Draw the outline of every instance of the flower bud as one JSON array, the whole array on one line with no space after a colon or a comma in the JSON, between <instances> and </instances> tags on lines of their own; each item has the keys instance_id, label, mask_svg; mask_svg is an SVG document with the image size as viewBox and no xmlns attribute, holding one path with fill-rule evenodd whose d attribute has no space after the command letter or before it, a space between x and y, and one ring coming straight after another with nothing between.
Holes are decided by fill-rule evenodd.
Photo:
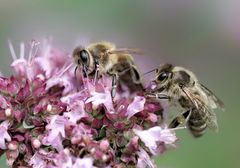
<instances>
[{"instance_id":1,"label":"flower bud","mask_svg":"<svg viewBox=\"0 0 240 168\"><path fill-rule=\"evenodd\" d=\"M32 146L36 149L40 148L41 144L40 140L36 138L32 139Z\"/></svg>"},{"instance_id":2,"label":"flower bud","mask_svg":"<svg viewBox=\"0 0 240 168\"><path fill-rule=\"evenodd\" d=\"M8 148L9 150L13 150L13 151L18 149L18 145L17 141L13 141L8 144Z\"/></svg>"},{"instance_id":3,"label":"flower bud","mask_svg":"<svg viewBox=\"0 0 240 168\"><path fill-rule=\"evenodd\" d=\"M67 148L66 147L63 151L66 155L70 155L71 154L69 149Z\"/></svg>"},{"instance_id":4,"label":"flower bud","mask_svg":"<svg viewBox=\"0 0 240 168\"><path fill-rule=\"evenodd\" d=\"M47 112L51 112L52 110L52 106L53 105L49 104L47 106Z\"/></svg>"},{"instance_id":5,"label":"flower bud","mask_svg":"<svg viewBox=\"0 0 240 168\"><path fill-rule=\"evenodd\" d=\"M100 143L100 149L104 151L107 151L109 148L109 144L108 140L102 140Z\"/></svg>"},{"instance_id":6,"label":"flower bud","mask_svg":"<svg viewBox=\"0 0 240 168\"><path fill-rule=\"evenodd\" d=\"M10 117L12 114L12 110L9 108L8 107L5 111L5 113L6 117Z\"/></svg>"},{"instance_id":7,"label":"flower bud","mask_svg":"<svg viewBox=\"0 0 240 168\"><path fill-rule=\"evenodd\" d=\"M105 162L108 160L108 156L104 154L103 156L102 154L102 161Z\"/></svg>"}]
</instances>

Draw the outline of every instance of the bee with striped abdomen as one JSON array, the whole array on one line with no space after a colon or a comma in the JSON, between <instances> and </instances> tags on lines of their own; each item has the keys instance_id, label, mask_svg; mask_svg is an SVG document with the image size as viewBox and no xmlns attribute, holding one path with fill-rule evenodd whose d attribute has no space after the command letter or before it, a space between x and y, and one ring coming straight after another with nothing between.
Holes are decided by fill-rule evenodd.
<instances>
[{"instance_id":1,"label":"bee with striped abdomen","mask_svg":"<svg viewBox=\"0 0 240 168\"><path fill-rule=\"evenodd\" d=\"M77 64L77 68L80 67L82 68L82 71L85 77L88 76L94 76L98 78L105 74L106 74L112 77L112 89L111 93L113 98L116 94L116 89L118 84L122 84L126 86L131 91L129 92L134 92L143 90L143 88L141 76L137 68L133 58L130 53L135 53L135 51L130 49L117 49L114 44L107 42L100 42L98 43L94 43L85 48L80 46L75 48L73 52L73 57L76 64Z\"/></svg>"},{"instance_id":2,"label":"bee with striped abdomen","mask_svg":"<svg viewBox=\"0 0 240 168\"><path fill-rule=\"evenodd\" d=\"M200 83L194 73L182 67L174 66L170 64L166 64L159 67L156 71L154 82L157 85L149 95L157 98L158 99L168 99L171 104L180 106L184 112L180 115L173 119L169 126L170 128L174 128L184 123L185 122L192 135L195 137L199 137L203 135L207 127L217 132L218 131L218 127L216 115L213 110L219 107L223 110L224 106L222 102L215 94L202 84Z\"/></svg>"}]
</instances>

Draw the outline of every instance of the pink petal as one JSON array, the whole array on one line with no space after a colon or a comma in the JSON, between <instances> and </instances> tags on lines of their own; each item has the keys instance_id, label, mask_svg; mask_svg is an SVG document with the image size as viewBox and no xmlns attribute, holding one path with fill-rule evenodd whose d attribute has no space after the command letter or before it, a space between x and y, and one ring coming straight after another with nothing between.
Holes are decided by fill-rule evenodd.
<instances>
[{"instance_id":1,"label":"pink petal","mask_svg":"<svg viewBox=\"0 0 240 168\"><path fill-rule=\"evenodd\" d=\"M62 151L56 156L55 160L56 158L55 165L56 163L56 167L63 168L69 168L73 167L73 157L69 154L67 154L63 151Z\"/></svg>"},{"instance_id":2,"label":"pink petal","mask_svg":"<svg viewBox=\"0 0 240 168\"><path fill-rule=\"evenodd\" d=\"M19 90L19 91L17 95L16 99L21 102L25 100L30 94L30 86L28 81L26 81L25 86Z\"/></svg>"},{"instance_id":3,"label":"pink petal","mask_svg":"<svg viewBox=\"0 0 240 168\"><path fill-rule=\"evenodd\" d=\"M140 96L136 96L131 104L128 106L126 114L128 119L130 118L137 113L143 111L144 109L144 105L146 101L146 100L145 98Z\"/></svg>"},{"instance_id":4,"label":"pink petal","mask_svg":"<svg viewBox=\"0 0 240 168\"><path fill-rule=\"evenodd\" d=\"M75 163L72 168L95 168L95 166L93 166L93 159L91 158L83 158L81 159L77 159Z\"/></svg>"},{"instance_id":5,"label":"pink petal","mask_svg":"<svg viewBox=\"0 0 240 168\"><path fill-rule=\"evenodd\" d=\"M24 59L16 59L18 60L14 60L11 65L11 66L14 70L16 74L22 77L27 77L27 72L26 68L28 65L27 61Z\"/></svg>"},{"instance_id":6,"label":"pink petal","mask_svg":"<svg viewBox=\"0 0 240 168\"><path fill-rule=\"evenodd\" d=\"M65 138L65 121L66 121L63 117L56 115L55 115L50 119L50 123L46 126L47 130L49 130L51 133L51 137L53 138L57 136L58 134L63 135L61 136Z\"/></svg>"},{"instance_id":7,"label":"pink petal","mask_svg":"<svg viewBox=\"0 0 240 168\"><path fill-rule=\"evenodd\" d=\"M91 102L93 106L94 109L95 107L95 109L99 107L99 105L103 104L109 113L114 113L115 111L113 106L112 97L110 91L105 91L107 92L103 93L92 91L91 94L92 97L88 98L90 99L87 99L85 103L89 103Z\"/></svg>"},{"instance_id":8,"label":"pink petal","mask_svg":"<svg viewBox=\"0 0 240 168\"><path fill-rule=\"evenodd\" d=\"M42 143L42 144L46 145L50 145L54 148L57 149L58 153L59 152L63 150L62 140L62 136L61 138L60 134L58 134L54 136L53 136L50 134L48 135L47 136L43 138Z\"/></svg>"},{"instance_id":9,"label":"pink petal","mask_svg":"<svg viewBox=\"0 0 240 168\"><path fill-rule=\"evenodd\" d=\"M0 107L3 109L5 109L9 107L10 106L9 102L7 102L5 98L1 95L0 96Z\"/></svg>"},{"instance_id":10,"label":"pink petal","mask_svg":"<svg viewBox=\"0 0 240 168\"><path fill-rule=\"evenodd\" d=\"M47 167L47 164L44 159L44 156L43 156L37 152L36 152L31 159L29 165L30 165L34 168L43 168Z\"/></svg>"},{"instance_id":11,"label":"pink petal","mask_svg":"<svg viewBox=\"0 0 240 168\"><path fill-rule=\"evenodd\" d=\"M9 123L10 125L9 121L5 121L1 123L0 126L0 149L6 149L6 142L4 141L9 141L7 142L11 141L11 138L7 131L8 129Z\"/></svg>"},{"instance_id":12,"label":"pink petal","mask_svg":"<svg viewBox=\"0 0 240 168\"><path fill-rule=\"evenodd\" d=\"M75 124L77 123L77 121L86 116L86 113L84 109L84 102L80 100L76 100L74 103L69 105L69 108L72 110L69 112L65 112L64 115L66 117L70 120L69 121Z\"/></svg>"},{"instance_id":13,"label":"pink petal","mask_svg":"<svg viewBox=\"0 0 240 168\"><path fill-rule=\"evenodd\" d=\"M69 77L65 76L60 76L62 77L53 77L48 80L47 81L46 90L50 89L52 87L57 85L65 87L64 88L63 94L67 94L68 93L72 90L74 89L73 83L70 81Z\"/></svg>"},{"instance_id":14,"label":"pink petal","mask_svg":"<svg viewBox=\"0 0 240 168\"><path fill-rule=\"evenodd\" d=\"M138 159L137 168L144 168L148 167L152 168L156 168L156 166L153 162L151 158L147 152L142 148L141 147L139 152L137 152L137 153L139 157Z\"/></svg>"},{"instance_id":15,"label":"pink petal","mask_svg":"<svg viewBox=\"0 0 240 168\"><path fill-rule=\"evenodd\" d=\"M24 115L24 112L17 110L13 112L14 116L18 122L22 122L21 121L24 117L25 113Z\"/></svg>"},{"instance_id":16,"label":"pink petal","mask_svg":"<svg viewBox=\"0 0 240 168\"><path fill-rule=\"evenodd\" d=\"M162 128L158 126L156 126L146 130L137 130L135 129L133 130L136 135L140 137L140 138L154 155L158 153L158 144L162 142L166 144L173 144L177 139L174 132L167 128L168 127Z\"/></svg>"},{"instance_id":17,"label":"pink petal","mask_svg":"<svg viewBox=\"0 0 240 168\"><path fill-rule=\"evenodd\" d=\"M65 118L62 116L55 115L50 119L50 123L46 126L47 131L48 129L48 133L43 139L43 144L50 145L51 145L57 149L59 151L63 150L62 142L62 138L65 138L65 123L67 122Z\"/></svg>"}]
</instances>

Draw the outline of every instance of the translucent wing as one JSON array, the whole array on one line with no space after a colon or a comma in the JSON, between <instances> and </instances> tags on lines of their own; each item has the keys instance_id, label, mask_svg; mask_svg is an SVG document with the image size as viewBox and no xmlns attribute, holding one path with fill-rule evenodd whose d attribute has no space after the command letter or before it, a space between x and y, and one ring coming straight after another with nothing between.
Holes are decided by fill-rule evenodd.
<instances>
[{"instance_id":1,"label":"translucent wing","mask_svg":"<svg viewBox=\"0 0 240 168\"><path fill-rule=\"evenodd\" d=\"M116 49L112 51L109 51L110 54L132 54L143 55L144 54L141 50L132 48L119 48L121 49Z\"/></svg>"},{"instance_id":2,"label":"translucent wing","mask_svg":"<svg viewBox=\"0 0 240 168\"><path fill-rule=\"evenodd\" d=\"M193 105L197 110L202 117L205 118L206 118L206 123L208 127L216 132L218 131L218 127L216 114L215 113L212 109L211 107L210 107L205 103L204 102L199 95L193 94L190 90L185 87L183 87L182 90L188 98L193 104Z\"/></svg>"},{"instance_id":3,"label":"translucent wing","mask_svg":"<svg viewBox=\"0 0 240 168\"><path fill-rule=\"evenodd\" d=\"M213 103L218 107L220 107L223 111L224 109L224 103L210 90L205 86L202 84L200 84L201 88L205 93L208 97L208 100L209 98L211 102L215 102Z\"/></svg>"}]
</instances>

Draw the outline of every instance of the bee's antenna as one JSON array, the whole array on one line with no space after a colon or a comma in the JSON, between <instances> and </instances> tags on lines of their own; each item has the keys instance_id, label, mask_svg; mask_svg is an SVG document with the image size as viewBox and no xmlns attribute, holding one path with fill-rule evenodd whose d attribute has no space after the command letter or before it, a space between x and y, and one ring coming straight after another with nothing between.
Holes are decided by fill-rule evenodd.
<instances>
[{"instance_id":1,"label":"bee's antenna","mask_svg":"<svg viewBox=\"0 0 240 168\"><path fill-rule=\"evenodd\" d=\"M157 68L153 69L143 74L143 76L144 76L152 72L156 71L156 69Z\"/></svg>"}]
</instances>

